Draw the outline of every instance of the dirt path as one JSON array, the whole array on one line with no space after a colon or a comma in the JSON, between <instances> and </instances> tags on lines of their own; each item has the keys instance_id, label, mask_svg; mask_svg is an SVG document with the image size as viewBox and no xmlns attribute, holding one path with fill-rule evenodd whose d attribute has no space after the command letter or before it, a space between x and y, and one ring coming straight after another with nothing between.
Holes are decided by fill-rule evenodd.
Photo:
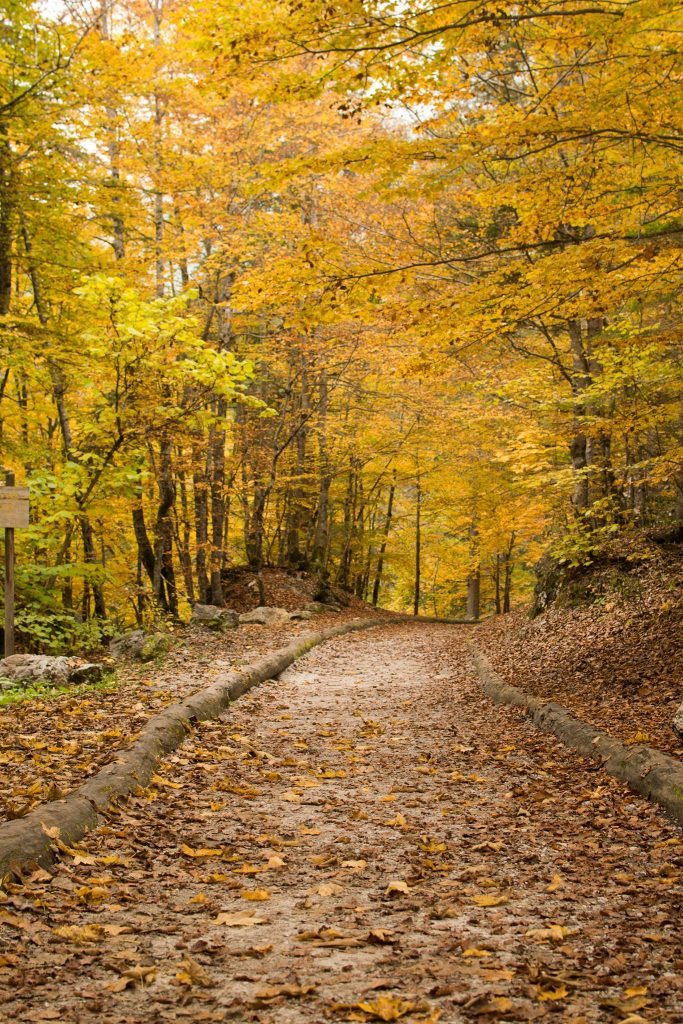
<instances>
[{"instance_id":1,"label":"dirt path","mask_svg":"<svg viewBox=\"0 0 683 1024\"><path fill-rule=\"evenodd\" d=\"M320 1024L327 1021L527 1021L546 1016L563 1021L683 1021L681 835L659 812L525 723L516 711L491 707L468 668L466 632L453 627L393 626L331 642L312 652L284 676L239 701L222 723L207 724L162 767L156 786L133 801L78 852L67 853L54 879L40 872L0 903L0 1020L116 1024L241 1021Z\"/></svg>"}]
</instances>

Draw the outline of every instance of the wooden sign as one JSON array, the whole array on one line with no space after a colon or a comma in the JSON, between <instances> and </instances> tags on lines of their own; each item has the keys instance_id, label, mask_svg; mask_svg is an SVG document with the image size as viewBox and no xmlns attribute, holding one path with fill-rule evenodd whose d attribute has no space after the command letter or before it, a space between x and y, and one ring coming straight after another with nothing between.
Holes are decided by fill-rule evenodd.
<instances>
[{"instance_id":1,"label":"wooden sign","mask_svg":"<svg viewBox=\"0 0 683 1024\"><path fill-rule=\"evenodd\" d=\"M29 526L29 491L27 487L7 486L0 486L0 528L23 528Z\"/></svg>"},{"instance_id":2,"label":"wooden sign","mask_svg":"<svg viewBox=\"0 0 683 1024\"><path fill-rule=\"evenodd\" d=\"M4 657L14 654L15 567L14 529L29 526L29 488L15 486L14 473L7 471L4 486L0 486L0 528L4 528L5 544L5 596L4 619Z\"/></svg>"}]
</instances>

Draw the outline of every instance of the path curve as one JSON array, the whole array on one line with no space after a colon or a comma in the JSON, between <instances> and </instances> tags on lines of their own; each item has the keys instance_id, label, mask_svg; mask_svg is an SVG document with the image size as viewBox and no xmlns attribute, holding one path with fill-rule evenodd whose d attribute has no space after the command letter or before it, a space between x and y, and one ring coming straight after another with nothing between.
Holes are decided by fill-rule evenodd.
<instances>
[{"instance_id":1,"label":"path curve","mask_svg":"<svg viewBox=\"0 0 683 1024\"><path fill-rule=\"evenodd\" d=\"M623 786L535 729L518 710L495 707L483 696L466 648L467 629L394 625L332 641L308 654L280 678L243 697L220 721L201 724L194 737L161 765L152 789L135 798L59 865L54 876L39 871L24 887L13 887L0 908L0 1021L62 1020L66 1024L159 1024L178 1021L246 1021L313 1024L339 1020L476 1021L557 1019L563 1021L683 1020L680 930L682 895L680 830Z\"/></svg>"}]
</instances>

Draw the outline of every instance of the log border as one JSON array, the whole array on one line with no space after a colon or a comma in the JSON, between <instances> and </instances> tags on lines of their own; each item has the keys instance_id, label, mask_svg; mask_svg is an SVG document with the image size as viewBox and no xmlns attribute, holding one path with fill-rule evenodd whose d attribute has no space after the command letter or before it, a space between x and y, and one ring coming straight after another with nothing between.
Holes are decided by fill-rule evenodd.
<instances>
[{"instance_id":1,"label":"log border","mask_svg":"<svg viewBox=\"0 0 683 1024\"><path fill-rule=\"evenodd\" d=\"M543 701L508 683L495 671L486 657L470 641L469 646L473 661L484 689L493 702L522 708L539 728L556 736L567 746L584 756L601 761L603 769L610 775L626 783L636 792L662 807L673 820L683 826L683 762L654 748L640 744L626 745L593 726L573 716L557 703Z\"/></svg>"}]
</instances>

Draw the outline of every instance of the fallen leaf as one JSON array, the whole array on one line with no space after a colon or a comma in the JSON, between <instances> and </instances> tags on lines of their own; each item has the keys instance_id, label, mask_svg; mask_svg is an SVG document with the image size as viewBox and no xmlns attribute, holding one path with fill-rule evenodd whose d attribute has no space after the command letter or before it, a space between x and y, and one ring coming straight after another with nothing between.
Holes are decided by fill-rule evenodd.
<instances>
[{"instance_id":1,"label":"fallen leaf","mask_svg":"<svg viewBox=\"0 0 683 1024\"><path fill-rule=\"evenodd\" d=\"M536 997L540 1002L551 1001L557 1001L566 998L569 992L563 984L556 987L544 987L539 985L535 986Z\"/></svg>"},{"instance_id":2,"label":"fallen leaf","mask_svg":"<svg viewBox=\"0 0 683 1024\"><path fill-rule=\"evenodd\" d=\"M83 944L101 941L106 933L102 926L95 924L87 924L83 926L59 926L53 929L54 933L68 941L78 944Z\"/></svg>"},{"instance_id":3,"label":"fallen leaf","mask_svg":"<svg viewBox=\"0 0 683 1024\"><path fill-rule=\"evenodd\" d=\"M317 894L323 897L328 897L341 894L344 890L342 886L336 883L322 883L316 890Z\"/></svg>"},{"instance_id":4,"label":"fallen leaf","mask_svg":"<svg viewBox=\"0 0 683 1024\"><path fill-rule=\"evenodd\" d=\"M406 882L402 880L391 880L385 890L385 895L389 895L393 893L410 894L410 889Z\"/></svg>"},{"instance_id":5,"label":"fallen leaf","mask_svg":"<svg viewBox=\"0 0 683 1024\"><path fill-rule=\"evenodd\" d=\"M494 907L507 903L507 896L495 896L491 894L484 894L482 895L476 895L472 897L473 902L480 907Z\"/></svg>"},{"instance_id":6,"label":"fallen leaf","mask_svg":"<svg viewBox=\"0 0 683 1024\"><path fill-rule=\"evenodd\" d=\"M397 1020L419 1007L415 1003L395 997L381 995L371 1002L365 1000L354 1005L373 1019L378 1019L386 1022Z\"/></svg>"},{"instance_id":7,"label":"fallen leaf","mask_svg":"<svg viewBox=\"0 0 683 1024\"><path fill-rule=\"evenodd\" d=\"M240 898L253 901L264 901L271 898L271 894L269 890L261 888L250 890L245 889L240 892Z\"/></svg>"},{"instance_id":8,"label":"fallen leaf","mask_svg":"<svg viewBox=\"0 0 683 1024\"><path fill-rule=\"evenodd\" d=\"M180 984L191 987L196 986L206 988L212 987L215 983L204 967L189 957L185 957L180 964L181 970L175 975L176 979Z\"/></svg>"},{"instance_id":9,"label":"fallen leaf","mask_svg":"<svg viewBox=\"0 0 683 1024\"><path fill-rule=\"evenodd\" d=\"M528 930L525 934L526 937L540 942L555 941L560 941L570 934L571 930L561 925L553 924L546 928Z\"/></svg>"},{"instance_id":10,"label":"fallen leaf","mask_svg":"<svg viewBox=\"0 0 683 1024\"><path fill-rule=\"evenodd\" d=\"M147 966L137 965L123 972L118 980L104 986L109 991L116 992L123 991L128 988L137 986L144 987L153 983L156 978L156 968L152 966Z\"/></svg>"},{"instance_id":11,"label":"fallen leaf","mask_svg":"<svg viewBox=\"0 0 683 1024\"><path fill-rule=\"evenodd\" d=\"M229 927L249 927L266 923L267 919L247 911L231 912L220 912L214 920L214 924Z\"/></svg>"},{"instance_id":12,"label":"fallen leaf","mask_svg":"<svg viewBox=\"0 0 683 1024\"><path fill-rule=\"evenodd\" d=\"M268 1002L282 997L295 998L310 994L316 990L316 985L312 984L303 985L293 984L285 984L274 986L265 986L256 990L253 997L255 1002Z\"/></svg>"},{"instance_id":13,"label":"fallen leaf","mask_svg":"<svg viewBox=\"0 0 683 1024\"><path fill-rule=\"evenodd\" d=\"M180 848L183 854L188 857L197 859L222 856L223 852L223 848L215 849L204 848L202 849L194 849L183 843Z\"/></svg>"}]
</instances>

